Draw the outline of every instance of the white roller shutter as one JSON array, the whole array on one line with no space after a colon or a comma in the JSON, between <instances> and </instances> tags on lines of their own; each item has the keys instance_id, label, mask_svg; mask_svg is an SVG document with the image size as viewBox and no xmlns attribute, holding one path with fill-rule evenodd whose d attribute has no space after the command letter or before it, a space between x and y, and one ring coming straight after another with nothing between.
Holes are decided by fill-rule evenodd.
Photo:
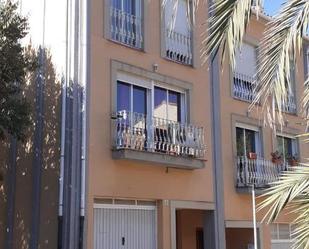
<instances>
[{"instance_id":1,"label":"white roller shutter","mask_svg":"<svg viewBox=\"0 0 309 249\"><path fill-rule=\"evenodd\" d=\"M256 63L257 58L256 53L256 47L248 44L247 43L243 43L241 50L236 53L236 65L235 69L236 73L252 77L255 75L257 62Z\"/></svg>"},{"instance_id":2,"label":"white roller shutter","mask_svg":"<svg viewBox=\"0 0 309 249\"><path fill-rule=\"evenodd\" d=\"M169 28L173 24L173 20L175 22L174 29L174 31L183 35L188 36L190 35L190 26L187 13L188 6L187 4L187 0L167 0L166 2L165 9L165 24L166 28ZM176 14L175 20L171 17L175 15ZM177 2L178 1L178 5L176 6Z\"/></svg>"},{"instance_id":3,"label":"white roller shutter","mask_svg":"<svg viewBox=\"0 0 309 249\"><path fill-rule=\"evenodd\" d=\"M96 205L94 209L94 249L156 249L157 242L156 241L156 210L154 206L136 206L130 207L111 205Z\"/></svg>"}]
</instances>

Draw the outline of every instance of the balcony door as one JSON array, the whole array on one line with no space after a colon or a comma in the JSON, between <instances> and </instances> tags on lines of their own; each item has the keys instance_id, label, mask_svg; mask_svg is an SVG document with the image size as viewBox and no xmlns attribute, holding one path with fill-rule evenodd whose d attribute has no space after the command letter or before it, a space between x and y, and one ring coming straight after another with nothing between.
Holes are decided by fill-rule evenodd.
<instances>
[{"instance_id":1,"label":"balcony door","mask_svg":"<svg viewBox=\"0 0 309 249\"><path fill-rule=\"evenodd\" d=\"M236 138L237 152L237 156L242 157L246 157L250 152L255 153L258 155L262 154L261 153L260 138L260 133L258 128L239 124L236 128Z\"/></svg>"}]
</instances>

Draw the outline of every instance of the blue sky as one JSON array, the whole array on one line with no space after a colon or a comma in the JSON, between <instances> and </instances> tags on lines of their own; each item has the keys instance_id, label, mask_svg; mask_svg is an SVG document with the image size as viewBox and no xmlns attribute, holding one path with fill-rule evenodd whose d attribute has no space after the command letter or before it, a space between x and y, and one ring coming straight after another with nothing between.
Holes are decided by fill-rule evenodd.
<instances>
[{"instance_id":1,"label":"blue sky","mask_svg":"<svg viewBox=\"0 0 309 249\"><path fill-rule=\"evenodd\" d=\"M278 10L279 9L280 9L282 3L286 1L282 0L264 0L264 4L265 8L267 14L272 15L274 15Z\"/></svg>"}]
</instances>

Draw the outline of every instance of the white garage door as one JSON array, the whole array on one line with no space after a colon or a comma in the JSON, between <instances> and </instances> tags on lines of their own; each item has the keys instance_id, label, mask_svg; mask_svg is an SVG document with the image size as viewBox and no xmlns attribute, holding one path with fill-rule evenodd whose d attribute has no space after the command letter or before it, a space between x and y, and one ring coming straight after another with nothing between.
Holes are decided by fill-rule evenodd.
<instances>
[{"instance_id":1,"label":"white garage door","mask_svg":"<svg viewBox=\"0 0 309 249\"><path fill-rule=\"evenodd\" d=\"M123 206L119 205L97 204L94 208L94 249L156 249L156 210L155 206Z\"/></svg>"}]
</instances>

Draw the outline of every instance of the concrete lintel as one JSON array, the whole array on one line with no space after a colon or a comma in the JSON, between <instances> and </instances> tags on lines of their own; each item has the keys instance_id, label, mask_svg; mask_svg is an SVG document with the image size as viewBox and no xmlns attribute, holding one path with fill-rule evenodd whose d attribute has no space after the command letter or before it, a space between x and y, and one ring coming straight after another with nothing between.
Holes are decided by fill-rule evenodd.
<instances>
[{"instance_id":1,"label":"concrete lintel","mask_svg":"<svg viewBox=\"0 0 309 249\"><path fill-rule=\"evenodd\" d=\"M176 200L172 200L170 203L171 208L178 209L188 209L205 210L214 210L215 208L215 204L210 202L194 201L188 201Z\"/></svg>"},{"instance_id":2,"label":"concrete lintel","mask_svg":"<svg viewBox=\"0 0 309 249\"><path fill-rule=\"evenodd\" d=\"M253 228L253 221L236 220L226 220L225 223L226 228ZM257 224L257 228L260 228L261 227L261 223L258 222Z\"/></svg>"},{"instance_id":3,"label":"concrete lintel","mask_svg":"<svg viewBox=\"0 0 309 249\"><path fill-rule=\"evenodd\" d=\"M120 159L130 160L134 160L143 162L147 162L154 163L156 164L164 167L177 168L189 170L197 169L201 169L205 167L205 165L204 161L200 159L190 158L186 157L176 156L160 153L156 153L144 151L139 151L127 149L122 149L118 150L113 150L112 153L112 158L115 159L122 160Z\"/></svg>"}]
</instances>

